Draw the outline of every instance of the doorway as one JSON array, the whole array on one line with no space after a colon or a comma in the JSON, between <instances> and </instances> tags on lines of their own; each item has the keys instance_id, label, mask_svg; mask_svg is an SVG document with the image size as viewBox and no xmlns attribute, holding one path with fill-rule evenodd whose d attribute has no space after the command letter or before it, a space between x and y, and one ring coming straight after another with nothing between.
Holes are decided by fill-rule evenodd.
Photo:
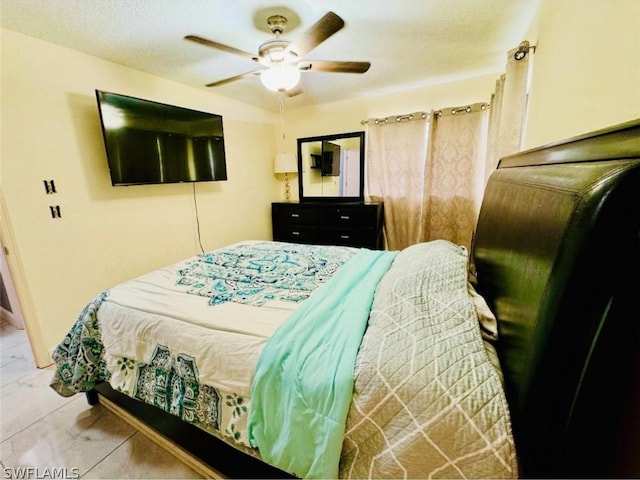
<instances>
[{"instance_id":1,"label":"doorway","mask_svg":"<svg viewBox=\"0 0 640 480\"><path fill-rule=\"evenodd\" d=\"M0 239L0 318L3 323L8 323L17 329L24 330L24 320L21 312L14 285L10 273L6 257L6 250Z\"/></svg>"},{"instance_id":2,"label":"doorway","mask_svg":"<svg viewBox=\"0 0 640 480\"><path fill-rule=\"evenodd\" d=\"M33 360L38 368L48 367L52 362L51 358L42 341L37 324L34 324L36 317L19 259L18 249L14 238L4 198L0 189L0 275L6 296L3 300L4 305L1 310L3 325L10 325L15 332L24 332L29 344Z\"/></svg>"}]
</instances>

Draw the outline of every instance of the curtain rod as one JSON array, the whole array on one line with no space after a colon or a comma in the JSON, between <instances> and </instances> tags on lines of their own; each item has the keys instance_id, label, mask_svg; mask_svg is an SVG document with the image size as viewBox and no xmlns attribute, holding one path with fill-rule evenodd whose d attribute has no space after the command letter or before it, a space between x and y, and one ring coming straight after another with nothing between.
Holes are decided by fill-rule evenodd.
<instances>
[{"instance_id":1,"label":"curtain rod","mask_svg":"<svg viewBox=\"0 0 640 480\"><path fill-rule=\"evenodd\" d=\"M399 122L416 120L425 120L433 116L440 117L440 116L449 114L454 115L466 113L470 113L474 111L483 111L490 108L490 104L482 102L459 107L450 107L429 112L418 112L407 114L378 118L372 118L360 121L361 125L371 124L378 125L384 125L394 120L399 123Z\"/></svg>"},{"instance_id":2,"label":"curtain rod","mask_svg":"<svg viewBox=\"0 0 640 480\"><path fill-rule=\"evenodd\" d=\"M417 120L424 120L430 117L430 113L426 112L415 112L413 113L380 118L373 118L360 121L361 125L364 125L370 123L377 125L390 123L388 121L394 120L397 122Z\"/></svg>"},{"instance_id":3,"label":"curtain rod","mask_svg":"<svg viewBox=\"0 0 640 480\"><path fill-rule=\"evenodd\" d=\"M417 114L418 119L428 119L431 115L438 117L444 114L449 114L454 115L462 113L471 113L477 105L481 111L490 108L490 104L484 103L478 103L461 107L456 107L437 110L429 112L422 112L379 118L373 118L360 121L362 126L371 123L377 125L383 124L388 124L390 120L395 120L396 122L409 121L413 120ZM515 48L509 52L513 52L513 58L517 61L523 60L531 50L534 54L536 50L536 45L530 45L529 41L524 40Z\"/></svg>"},{"instance_id":4,"label":"curtain rod","mask_svg":"<svg viewBox=\"0 0 640 480\"><path fill-rule=\"evenodd\" d=\"M465 106L441 109L433 112L433 115L439 117L443 115L448 114L455 115L463 113L471 113L474 111L483 111L490 108L490 104L482 102L477 103Z\"/></svg>"}]
</instances>

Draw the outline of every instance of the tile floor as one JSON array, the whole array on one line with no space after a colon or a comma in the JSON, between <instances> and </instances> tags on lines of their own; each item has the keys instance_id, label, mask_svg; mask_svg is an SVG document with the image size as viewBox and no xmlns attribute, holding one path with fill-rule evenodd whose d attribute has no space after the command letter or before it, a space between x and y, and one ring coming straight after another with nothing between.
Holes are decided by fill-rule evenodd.
<instances>
[{"instance_id":1,"label":"tile floor","mask_svg":"<svg viewBox=\"0 0 640 480\"><path fill-rule=\"evenodd\" d=\"M0 323L0 474L2 478L20 478L153 479L204 478L102 406L89 406L83 394L63 399L48 386L53 368L37 369L34 364L25 331L16 329L10 323ZM16 467L33 467L27 476L21 476Z\"/></svg>"}]
</instances>

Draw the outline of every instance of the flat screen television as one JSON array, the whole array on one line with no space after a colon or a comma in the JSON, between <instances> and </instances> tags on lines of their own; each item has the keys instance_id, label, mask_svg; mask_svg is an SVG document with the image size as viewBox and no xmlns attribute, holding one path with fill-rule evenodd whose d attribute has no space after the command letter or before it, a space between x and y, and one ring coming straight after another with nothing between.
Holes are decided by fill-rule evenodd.
<instances>
[{"instance_id":1,"label":"flat screen television","mask_svg":"<svg viewBox=\"0 0 640 480\"><path fill-rule=\"evenodd\" d=\"M96 90L96 96L112 184L113 186L227 180L227 175L222 116L118 94Z\"/></svg>"}]
</instances>

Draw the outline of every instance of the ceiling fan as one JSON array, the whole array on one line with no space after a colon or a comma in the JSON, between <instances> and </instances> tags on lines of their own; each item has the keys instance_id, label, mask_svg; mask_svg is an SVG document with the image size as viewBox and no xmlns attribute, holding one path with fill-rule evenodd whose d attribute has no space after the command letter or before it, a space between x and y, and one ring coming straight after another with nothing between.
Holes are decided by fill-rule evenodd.
<instances>
[{"instance_id":1,"label":"ceiling fan","mask_svg":"<svg viewBox=\"0 0 640 480\"><path fill-rule=\"evenodd\" d=\"M256 55L195 35L186 35L185 39L193 42L247 58L261 65L259 69L247 72L207 84L206 86L211 87L223 85L247 77L259 75L266 88L275 91L286 91L290 96L301 92L294 89L300 78L300 72L354 73L359 74L365 73L370 67L370 62L352 61L331 61L309 60L304 59L313 49L344 27L344 20L333 12L328 12L301 36L292 42L280 37L287 25L287 18L282 15L271 15L266 21L275 38L269 40L260 45Z\"/></svg>"}]
</instances>

